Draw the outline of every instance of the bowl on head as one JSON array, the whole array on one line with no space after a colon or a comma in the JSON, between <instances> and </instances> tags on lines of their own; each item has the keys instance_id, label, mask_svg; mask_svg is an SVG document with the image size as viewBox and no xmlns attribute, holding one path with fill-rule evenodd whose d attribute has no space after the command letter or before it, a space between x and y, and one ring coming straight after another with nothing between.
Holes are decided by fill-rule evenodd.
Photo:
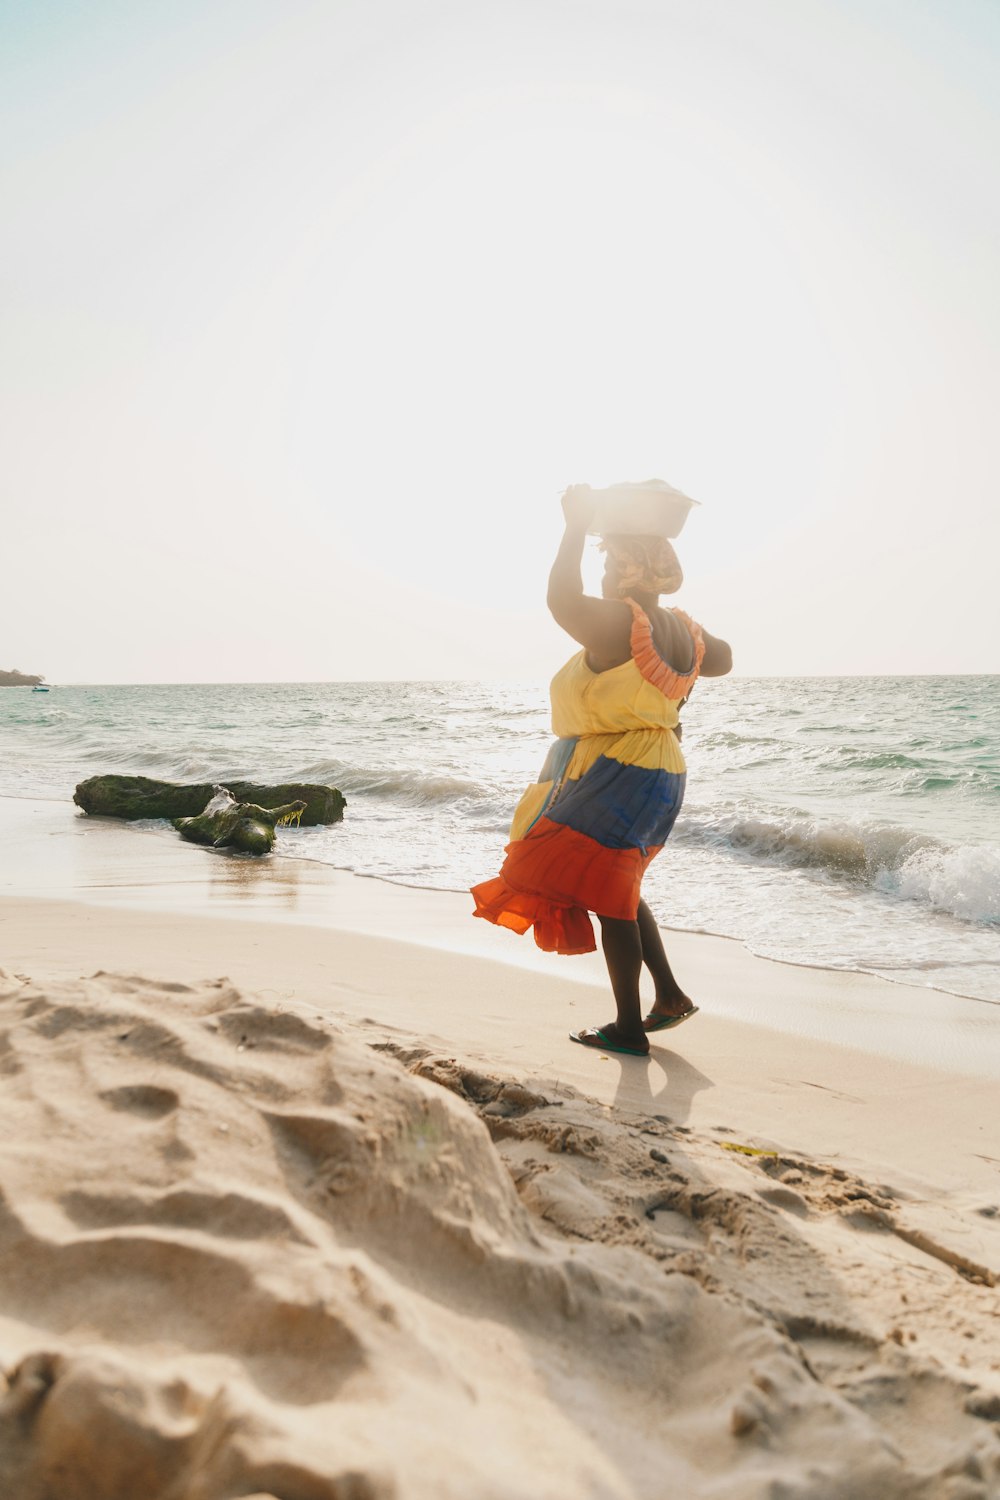
<instances>
[{"instance_id":1,"label":"bowl on head","mask_svg":"<svg viewBox=\"0 0 1000 1500\"><path fill-rule=\"evenodd\" d=\"M594 510L588 530L591 534L606 537L610 535L618 536L676 538L680 533L692 508L698 503L662 480L651 480L640 483L625 483L592 491Z\"/></svg>"}]
</instances>

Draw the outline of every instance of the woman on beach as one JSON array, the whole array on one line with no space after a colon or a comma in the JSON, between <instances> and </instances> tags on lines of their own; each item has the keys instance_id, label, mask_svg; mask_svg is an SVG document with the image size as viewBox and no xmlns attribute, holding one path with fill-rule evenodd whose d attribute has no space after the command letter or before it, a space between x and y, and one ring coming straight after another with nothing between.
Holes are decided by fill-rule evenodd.
<instances>
[{"instance_id":1,"label":"woman on beach","mask_svg":"<svg viewBox=\"0 0 1000 1500\"><path fill-rule=\"evenodd\" d=\"M606 536L603 543L606 559L601 599L583 593L580 563L594 504L589 486L573 486L562 497L566 529L550 575L547 602L555 621L583 647L556 675L551 685L553 744L538 782L527 790L517 806L501 875L473 888L477 915L522 934L533 926L536 943L545 950L569 954L592 952L596 947L589 911L597 914L617 1012L616 1021L570 1034L573 1041L595 1049L643 1056L649 1052L647 1033L673 1027L697 1012L673 976L656 923L639 890L645 870L666 841L682 803L686 769L679 743L678 716L699 675L722 676L732 669L731 649L680 611L660 608L658 598L681 587L682 571L671 543L662 537ZM654 980L656 1001L645 1020L641 1014L638 979L644 962Z\"/></svg>"}]
</instances>

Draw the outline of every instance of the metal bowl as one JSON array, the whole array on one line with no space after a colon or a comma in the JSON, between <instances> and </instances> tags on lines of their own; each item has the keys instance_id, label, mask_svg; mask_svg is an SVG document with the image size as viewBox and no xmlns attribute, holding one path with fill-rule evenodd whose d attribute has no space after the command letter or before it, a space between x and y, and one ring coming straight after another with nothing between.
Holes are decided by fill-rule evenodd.
<instances>
[{"instance_id":1,"label":"metal bowl","mask_svg":"<svg viewBox=\"0 0 1000 1500\"><path fill-rule=\"evenodd\" d=\"M635 483L623 483L593 491L595 506L594 516L588 528L589 534L603 536L610 534L659 536L673 539L679 535L691 509L698 503L661 479Z\"/></svg>"}]
</instances>

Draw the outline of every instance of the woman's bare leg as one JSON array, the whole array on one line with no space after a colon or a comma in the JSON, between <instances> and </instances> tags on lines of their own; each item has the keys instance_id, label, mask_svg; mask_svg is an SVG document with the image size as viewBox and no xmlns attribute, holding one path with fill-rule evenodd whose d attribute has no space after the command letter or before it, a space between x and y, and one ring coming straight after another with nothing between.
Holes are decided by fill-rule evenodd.
<instances>
[{"instance_id":1,"label":"woman's bare leg","mask_svg":"<svg viewBox=\"0 0 1000 1500\"><path fill-rule=\"evenodd\" d=\"M655 1000L650 1013L653 1017L682 1015L692 1008L692 1001L681 989L672 972L655 919L644 900L640 900L636 924L640 938L642 959L654 980Z\"/></svg>"},{"instance_id":2,"label":"woman's bare leg","mask_svg":"<svg viewBox=\"0 0 1000 1500\"><path fill-rule=\"evenodd\" d=\"M639 980L643 959L643 946L638 922L600 916L602 944L617 1009L617 1018L613 1025L600 1028L610 1040L616 1040L640 1049L648 1046L643 1028L639 995Z\"/></svg>"}]
</instances>

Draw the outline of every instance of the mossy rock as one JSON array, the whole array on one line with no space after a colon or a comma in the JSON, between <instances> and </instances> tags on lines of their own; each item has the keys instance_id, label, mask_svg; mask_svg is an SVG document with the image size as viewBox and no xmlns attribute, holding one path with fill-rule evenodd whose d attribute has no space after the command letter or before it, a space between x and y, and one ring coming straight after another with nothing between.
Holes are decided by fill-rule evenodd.
<instances>
[{"instance_id":1,"label":"mossy rock","mask_svg":"<svg viewBox=\"0 0 1000 1500\"><path fill-rule=\"evenodd\" d=\"M201 815L214 795L215 785L208 783L187 785L161 781L140 776L105 775L88 778L76 787L73 801L89 815L116 817L129 820L144 819L176 819ZM229 780L225 784L237 802L254 804L265 810L274 810L292 802L303 801L302 826L331 824L342 820L346 800L337 788L316 784L293 784L271 785Z\"/></svg>"},{"instance_id":2,"label":"mossy rock","mask_svg":"<svg viewBox=\"0 0 1000 1500\"><path fill-rule=\"evenodd\" d=\"M236 801L220 789L203 812L195 816L173 819L173 826L187 839L193 842L218 848L229 847L254 855L262 855L270 852L273 846L276 826L299 822L305 809L305 801L299 800L270 809L248 802Z\"/></svg>"}]
</instances>

